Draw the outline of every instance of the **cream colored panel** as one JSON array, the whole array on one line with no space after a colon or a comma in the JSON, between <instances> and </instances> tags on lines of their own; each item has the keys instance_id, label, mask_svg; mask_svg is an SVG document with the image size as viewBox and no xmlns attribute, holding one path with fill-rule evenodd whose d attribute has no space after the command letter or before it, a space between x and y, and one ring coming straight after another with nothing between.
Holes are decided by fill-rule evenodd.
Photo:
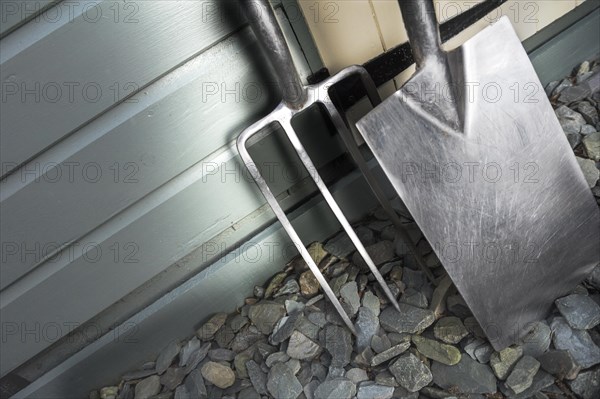
<instances>
[{"instance_id":1,"label":"cream colored panel","mask_svg":"<svg viewBox=\"0 0 600 399\"><path fill-rule=\"evenodd\" d=\"M300 0L303 11L325 63L333 73L348 65L363 63L384 51L406 41L407 37L403 25L397 0ZM585 0L509 0L500 7L450 41L445 45L446 49L456 48L487 26L505 15L510 19L520 39L525 40L583 2ZM439 20L443 22L467 10L484 0L435 0L436 12ZM397 83L403 82L412 72L406 72L397 78Z\"/></svg>"},{"instance_id":2,"label":"cream colored panel","mask_svg":"<svg viewBox=\"0 0 600 399\"><path fill-rule=\"evenodd\" d=\"M538 19L537 29L540 30L575 8L577 5L577 0L543 0L537 1L536 6L539 7L537 19Z\"/></svg>"},{"instance_id":3,"label":"cream colored panel","mask_svg":"<svg viewBox=\"0 0 600 399\"><path fill-rule=\"evenodd\" d=\"M352 64L362 64L384 51L377 26L368 0L335 1L329 0L298 0L324 62L332 74Z\"/></svg>"},{"instance_id":4,"label":"cream colored panel","mask_svg":"<svg viewBox=\"0 0 600 399\"><path fill-rule=\"evenodd\" d=\"M375 17L381 31L381 36L383 40L386 50L391 48L408 40L397 1L383 0L370 0L374 11L375 11Z\"/></svg>"}]
</instances>

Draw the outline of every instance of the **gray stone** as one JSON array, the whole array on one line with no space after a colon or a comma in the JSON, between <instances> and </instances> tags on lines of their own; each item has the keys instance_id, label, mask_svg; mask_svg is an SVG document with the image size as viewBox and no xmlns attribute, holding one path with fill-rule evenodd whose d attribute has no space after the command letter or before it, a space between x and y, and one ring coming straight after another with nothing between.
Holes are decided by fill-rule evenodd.
<instances>
[{"instance_id":1,"label":"gray stone","mask_svg":"<svg viewBox=\"0 0 600 399\"><path fill-rule=\"evenodd\" d=\"M323 381L325 381L327 374L327 370L324 365L320 363L317 361L313 361L311 364L311 372L315 378L322 382Z\"/></svg>"},{"instance_id":2,"label":"gray stone","mask_svg":"<svg viewBox=\"0 0 600 399\"><path fill-rule=\"evenodd\" d=\"M156 370L154 368L152 369L147 369L137 370L125 373L122 377L123 380L126 381L136 380L140 379L145 378L154 374L156 374Z\"/></svg>"},{"instance_id":3,"label":"gray stone","mask_svg":"<svg viewBox=\"0 0 600 399\"><path fill-rule=\"evenodd\" d=\"M375 367L396 357L400 355L406 351L410 346L410 342L405 342L394 346L389 349L374 356L371 361L371 366Z\"/></svg>"},{"instance_id":4,"label":"gray stone","mask_svg":"<svg viewBox=\"0 0 600 399\"><path fill-rule=\"evenodd\" d=\"M305 360L310 360L318 356L321 352L321 347L316 343L311 340L303 334L297 331L294 331L291 336L289 340L287 351L287 355L294 359Z\"/></svg>"},{"instance_id":5,"label":"gray stone","mask_svg":"<svg viewBox=\"0 0 600 399\"><path fill-rule=\"evenodd\" d=\"M284 284L277 292L274 296L275 298L286 295L291 295L300 292L300 287L298 283L295 279L288 279Z\"/></svg>"},{"instance_id":6,"label":"gray stone","mask_svg":"<svg viewBox=\"0 0 600 399\"><path fill-rule=\"evenodd\" d=\"M501 380L505 380L508 376L513 367L522 356L524 352L520 346L511 346L513 347L508 347L498 352L493 353L490 359L490 364L496 376Z\"/></svg>"},{"instance_id":7,"label":"gray stone","mask_svg":"<svg viewBox=\"0 0 600 399\"><path fill-rule=\"evenodd\" d=\"M455 387L462 393L480 394L495 393L497 389L496 384L496 379L489 366L481 364L467 356L462 356L461 361L457 364L453 366L445 365L437 362L433 362L432 367L433 380L435 384L444 389Z\"/></svg>"},{"instance_id":8,"label":"gray stone","mask_svg":"<svg viewBox=\"0 0 600 399\"><path fill-rule=\"evenodd\" d=\"M558 120L565 135L566 135L569 139L570 135L574 135L578 136L581 132L583 125L576 121L571 119L561 118L558 119ZM573 149L575 147L572 143L571 145Z\"/></svg>"},{"instance_id":9,"label":"gray stone","mask_svg":"<svg viewBox=\"0 0 600 399\"><path fill-rule=\"evenodd\" d=\"M360 306L360 298L358 294L357 283L353 281L346 284L340 289L340 293L341 299L344 304L348 305L350 312L349 312L351 316L355 315L358 310Z\"/></svg>"},{"instance_id":10,"label":"gray stone","mask_svg":"<svg viewBox=\"0 0 600 399\"><path fill-rule=\"evenodd\" d=\"M346 258L355 251L355 247L348 235L344 232L341 232L325 244L324 249L331 254L339 258Z\"/></svg>"},{"instance_id":11,"label":"gray stone","mask_svg":"<svg viewBox=\"0 0 600 399\"><path fill-rule=\"evenodd\" d=\"M209 361L202 366L201 371L202 376L205 380L222 389L227 388L234 384L235 380L235 374L231 368L219 363Z\"/></svg>"},{"instance_id":12,"label":"gray stone","mask_svg":"<svg viewBox=\"0 0 600 399\"><path fill-rule=\"evenodd\" d=\"M389 306L381 312L380 319L381 326L388 332L407 333L416 333L430 326L435 320L433 312L427 309L423 309L406 304L400 303L400 314L396 309L391 306Z\"/></svg>"},{"instance_id":13,"label":"gray stone","mask_svg":"<svg viewBox=\"0 0 600 399\"><path fill-rule=\"evenodd\" d=\"M476 355L475 354L476 349L481 346L487 345L487 343L481 339L477 338L469 338L469 339L462 343L461 342L461 347L462 345L464 351L474 360L478 360Z\"/></svg>"},{"instance_id":14,"label":"gray stone","mask_svg":"<svg viewBox=\"0 0 600 399\"><path fill-rule=\"evenodd\" d=\"M285 314L285 306L279 303L268 301L262 301L250 307L249 313L249 317L252 322L263 334L267 335L271 333L275 325Z\"/></svg>"},{"instance_id":15,"label":"gray stone","mask_svg":"<svg viewBox=\"0 0 600 399\"><path fill-rule=\"evenodd\" d=\"M185 385L180 385L175 389L173 399L190 399L192 398Z\"/></svg>"},{"instance_id":16,"label":"gray stone","mask_svg":"<svg viewBox=\"0 0 600 399\"><path fill-rule=\"evenodd\" d=\"M320 384L321 383L317 380L313 380L306 385L305 385L303 389L303 393L306 399L314 399L314 392L316 389Z\"/></svg>"},{"instance_id":17,"label":"gray stone","mask_svg":"<svg viewBox=\"0 0 600 399\"><path fill-rule=\"evenodd\" d=\"M573 294L556 300L555 303L558 309L572 328L579 329L589 329L593 328L600 323L600 306L587 295Z\"/></svg>"},{"instance_id":18,"label":"gray stone","mask_svg":"<svg viewBox=\"0 0 600 399\"><path fill-rule=\"evenodd\" d=\"M167 345L160 353L157 359L156 364L156 373L160 374L164 373L171 365L179 353L181 349L179 342L173 341Z\"/></svg>"},{"instance_id":19,"label":"gray stone","mask_svg":"<svg viewBox=\"0 0 600 399\"><path fill-rule=\"evenodd\" d=\"M451 317L453 316L441 318L435 325L434 328L434 336L438 339L446 343L451 344L455 344L459 343L462 339L468 335L468 332L463 323L458 317Z\"/></svg>"},{"instance_id":20,"label":"gray stone","mask_svg":"<svg viewBox=\"0 0 600 399\"><path fill-rule=\"evenodd\" d=\"M488 344L485 344L480 346L475 349L474 353L476 360L480 362L481 363L489 363L491 359L491 355L495 352L492 346Z\"/></svg>"},{"instance_id":21,"label":"gray stone","mask_svg":"<svg viewBox=\"0 0 600 399\"><path fill-rule=\"evenodd\" d=\"M305 305L304 303L295 301L293 300L286 300L285 303L286 313L287 311L288 315L292 315L301 311L304 309Z\"/></svg>"},{"instance_id":22,"label":"gray stone","mask_svg":"<svg viewBox=\"0 0 600 399\"><path fill-rule=\"evenodd\" d=\"M297 375L301 368L301 362L297 359L292 358L285 363L288 367L294 374L295 375Z\"/></svg>"},{"instance_id":23,"label":"gray stone","mask_svg":"<svg viewBox=\"0 0 600 399\"><path fill-rule=\"evenodd\" d=\"M429 308L428 307L428 302L426 297L423 293L412 288L409 288L404 292L399 300L400 303L403 303L425 309Z\"/></svg>"},{"instance_id":24,"label":"gray stone","mask_svg":"<svg viewBox=\"0 0 600 399\"><path fill-rule=\"evenodd\" d=\"M395 378L389 371L385 370L377 374L375 378L375 382L380 385L395 387L399 387L399 385Z\"/></svg>"},{"instance_id":25,"label":"gray stone","mask_svg":"<svg viewBox=\"0 0 600 399\"><path fill-rule=\"evenodd\" d=\"M185 367L186 373L189 373L198 366L198 365L206 356L211 346L211 342L208 342L195 351L191 354L186 366Z\"/></svg>"},{"instance_id":26,"label":"gray stone","mask_svg":"<svg viewBox=\"0 0 600 399\"><path fill-rule=\"evenodd\" d=\"M379 317L381 304L379 298L374 294L370 291L366 291L363 296L362 301L362 306L363 306L370 309L377 317L378 315Z\"/></svg>"},{"instance_id":27,"label":"gray stone","mask_svg":"<svg viewBox=\"0 0 600 399\"><path fill-rule=\"evenodd\" d=\"M582 115L565 105L562 105L555 110L555 113L558 119L562 119L571 120L582 126L586 124L586 122Z\"/></svg>"},{"instance_id":28,"label":"gray stone","mask_svg":"<svg viewBox=\"0 0 600 399\"><path fill-rule=\"evenodd\" d=\"M554 90L553 89L552 96L554 96L559 95L562 91L569 87L571 87L573 86L572 82L568 79L563 79L563 80L559 82L559 83Z\"/></svg>"},{"instance_id":29,"label":"gray stone","mask_svg":"<svg viewBox=\"0 0 600 399\"><path fill-rule=\"evenodd\" d=\"M589 86L582 84L583 85L569 87L564 89L560 94L558 102L565 104L570 104L584 99L590 95L591 93Z\"/></svg>"},{"instance_id":30,"label":"gray stone","mask_svg":"<svg viewBox=\"0 0 600 399\"><path fill-rule=\"evenodd\" d=\"M327 324L325 313L321 312L312 312L307 315L307 317L308 321L322 328Z\"/></svg>"},{"instance_id":31,"label":"gray stone","mask_svg":"<svg viewBox=\"0 0 600 399\"><path fill-rule=\"evenodd\" d=\"M297 320L301 317L301 313L297 312L289 316L283 317L276 325L273 330L273 333L270 338L270 344L277 345L286 340L291 336L295 328Z\"/></svg>"},{"instance_id":32,"label":"gray stone","mask_svg":"<svg viewBox=\"0 0 600 399\"><path fill-rule=\"evenodd\" d=\"M342 378L345 374L345 370L343 368L332 366L330 365L327 376L326 380L334 380Z\"/></svg>"},{"instance_id":33,"label":"gray stone","mask_svg":"<svg viewBox=\"0 0 600 399\"><path fill-rule=\"evenodd\" d=\"M509 388L503 383L500 383L499 386L502 393L506 396L511 399L524 399L529 398L541 390L554 384L555 378L551 375L541 370L535 375L532 385L529 388L522 392L518 394L516 394Z\"/></svg>"},{"instance_id":34,"label":"gray stone","mask_svg":"<svg viewBox=\"0 0 600 399\"><path fill-rule=\"evenodd\" d=\"M179 356L179 366L182 367L186 366L190 358L191 354L200 348L201 344L197 337L193 337L193 338L186 342L186 343L181 349Z\"/></svg>"},{"instance_id":35,"label":"gray stone","mask_svg":"<svg viewBox=\"0 0 600 399\"><path fill-rule=\"evenodd\" d=\"M595 107L590 104L590 103L586 101L581 101L577 106L577 112L582 115L586 122L592 126L596 126L600 122L600 118L598 112Z\"/></svg>"},{"instance_id":36,"label":"gray stone","mask_svg":"<svg viewBox=\"0 0 600 399\"><path fill-rule=\"evenodd\" d=\"M245 350L259 341L264 339L264 335L262 334L256 326L252 325L244 328L239 332L235 336L230 345L231 349L235 352L241 352Z\"/></svg>"},{"instance_id":37,"label":"gray stone","mask_svg":"<svg viewBox=\"0 0 600 399\"><path fill-rule=\"evenodd\" d=\"M399 385L411 392L415 392L428 385L432 382L433 378L430 369L414 355L411 352L403 355L392 364L389 369L394 376Z\"/></svg>"},{"instance_id":38,"label":"gray stone","mask_svg":"<svg viewBox=\"0 0 600 399\"><path fill-rule=\"evenodd\" d=\"M312 340L317 340L320 329L319 326L316 325L303 316L300 316L295 325L295 329L303 334Z\"/></svg>"},{"instance_id":39,"label":"gray stone","mask_svg":"<svg viewBox=\"0 0 600 399\"><path fill-rule=\"evenodd\" d=\"M253 358L256 350L254 346L253 346L237 354L234 359L234 365L236 372L238 378L248 378L248 376L246 367L246 363Z\"/></svg>"},{"instance_id":40,"label":"gray stone","mask_svg":"<svg viewBox=\"0 0 600 399\"><path fill-rule=\"evenodd\" d=\"M540 322L536 322L526 335L520 340L520 345L522 348L524 355L528 355L536 358L546 352L550 346L551 340L551 329L545 321Z\"/></svg>"},{"instance_id":41,"label":"gray stone","mask_svg":"<svg viewBox=\"0 0 600 399\"><path fill-rule=\"evenodd\" d=\"M377 334L379 327L379 321L376 315L368 308L364 307L360 307L358 313L355 325L357 335L356 338L356 345L359 350L369 347L373 335ZM384 311L381 316L386 312Z\"/></svg>"},{"instance_id":42,"label":"gray stone","mask_svg":"<svg viewBox=\"0 0 600 399\"><path fill-rule=\"evenodd\" d=\"M600 349L592 340L589 334L583 330L573 330L568 324L565 319L561 317L557 317L552 322L550 327L553 333L553 343L556 349L563 350L568 350L578 364L584 369L588 368L600 363Z\"/></svg>"},{"instance_id":43,"label":"gray stone","mask_svg":"<svg viewBox=\"0 0 600 399\"><path fill-rule=\"evenodd\" d=\"M589 158L597 162L600 161L600 132L594 132L596 133L589 134L584 137L582 141L587 154Z\"/></svg>"},{"instance_id":44,"label":"gray stone","mask_svg":"<svg viewBox=\"0 0 600 399\"><path fill-rule=\"evenodd\" d=\"M256 391L253 387L249 387L247 388L246 388L241 391L240 392L238 397L240 398L247 399L261 399L261 397Z\"/></svg>"},{"instance_id":45,"label":"gray stone","mask_svg":"<svg viewBox=\"0 0 600 399\"><path fill-rule=\"evenodd\" d=\"M546 85L545 90L547 97L551 97L553 92L558 86L560 83L560 81L552 81Z\"/></svg>"},{"instance_id":46,"label":"gray stone","mask_svg":"<svg viewBox=\"0 0 600 399\"><path fill-rule=\"evenodd\" d=\"M135 391L135 399L148 399L153 396L159 394L161 387L160 381L160 377L156 375L144 379L136 384Z\"/></svg>"},{"instance_id":47,"label":"gray stone","mask_svg":"<svg viewBox=\"0 0 600 399\"><path fill-rule=\"evenodd\" d=\"M377 335L374 335L371 340L371 347L376 354L380 353L385 351L386 350L390 349L391 345L391 343L389 339L386 335L381 336Z\"/></svg>"},{"instance_id":48,"label":"gray stone","mask_svg":"<svg viewBox=\"0 0 600 399\"><path fill-rule=\"evenodd\" d=\"M409 268L405 268L403 272L402 281L406 287L413 288L417 290L421 288L427 281L427 279L423 272L419 270L413 270Z\"/></svg>"},{"instance_id":49,"label":"gray stone","mask_svg":"<svg viewBox=\"0 0 600 399\"><path fill-rule=\"evenodd\" d=\"M394 387L387 386L375 384L361 384L358 389L356 399L391 399L394 394Z\"/></svg>"},{"instance_id":50,"label":"gray stone","mask_svg":"<svg viewBox=\"0 0 600 399\"><path fill-rule=\"evenodd\" d=\"M597 290L600 291L600 265L599 263L590 274L588 277L587 282L591 285Z\"/></svg>"},{"instance_id":51,"label":"gray stone","mask_svg":"<svg viewBox=\"0 0 600 399\"><path fill-rule=\"evenodd\" d=\"M165 373L160 377L160 383L169 390L174 390L177 386L181 384L186 375L184 368L174 367L169 367Z\"/></svg>"},{"instance_id":52,"label":"gray stone","mask_svg":"<svg viewBox=\"0 0 600 399\"><path fill-rule=\"evenodd\" d=\"M576 159L584 175L585 179L588 184L590 188L594 187L600 177L600 171L596 167L596 163L592 160L576 157Z\"/></svg>"},{"instance_id":53,"label":"gray stone","mask_svg":"<svg viewBox=\"0 0 600 399\"><path fill-rule=\"evenodd\" d=\"M596 133L597 132L597 128L595 126L589 125L584 125L581 129L580 134L584 136L585 136ZM600 127L600 124L599 125Z\"/></svg>"},{"instance_id":54,"label":"gray stone","mask_svg":"<svg viewBox=\"0 0 600 399\"><path fill-rule=\"evenodd\" d=\"M349 275L348 273L344 273L339 276L335 278L331 281L331 286L332 290L337 297L338 295L339 297L341 288L345 285L348 280Z\"/></svg>"},{"instance_id":55,"label":"gray stone","mask_svg":"<svg viewBox=\"0 0 600 399\"><path fill-rule=\"evenodd\" d=\"M188 375L185 379L184 382L187 391L192 399L201 397L207 395L207 392L204 380L199 369L193 369Z\"/></svg>"},{"instance_id":56,"label":"gray stone","mask_svg":"<svg viewBox=\"0 0 600 399\"><path fill-rule=\"evenodd\" d=\"M447 365L455 365L461 360L461 352L455 347L451 345L441 343L437 341L423 337L415 334L412 338L413 343L415 344L418 351L423 355L428 358Z\"/></svg>"},{"instance_id":57,"label":"gray stone","mask_svg":"<svg viewBox=\"0 0 600 399\"><path fill-rule=\"evenodd\" d=\"M462 319L472 316L472 314L468 306L464 300L460 295L452 295L447 298L446 302L448 310L456 316Z\"/></svg>"},{"instance_id":58,"label":"gray stone","mask_svg":"<svg viewBox=\"0 0 600 399\"><path fill-rule=\"evenodd\" d=\"M346 372L345 377L354 383L357 384L364 381L368 381L369 379L368 375L367 375L366 371L360 368L352 368Z\"/></svg>"},{"instance_id":59,"label":"gray stone","mask_svg":"<svg viewBox=\"0 0 600 399\"><path fill-rule=\"evenodd\" d=\"M385 240L376 243L365 248L371 259L376 266L377 266L390 261L395 257L394 244L390 241ZM357 251L352 258L352 262L356 265L363 269L367 269L368 267L363 259Z\"/></svg>"},{"instance_id":60,"label":"gray stone","mask_svg":"<svg viewBox=\"0 0 600 399\"><path fill-rule=\"evenodd\" d=\"M479 338L483 339L487 339L485 333L479 324L475 317L471 316L470 317L466 317L463 322L465 327L469 333L470 333Z\"/></svg>"},{"instance_id":61,"label":"gray stone","mask_svg":"<svg viewBox=\"0 0 600 399\"><path fill-rule=\"evenodd\" d=\"M539 356L538 359L541 365L542 369L556 376L560 379L567 379L572 380L577 376L581 368L576 362L575 360L568 351L560 350L551 350Z\"/></svg>"},{"instance_id":62,"label":"gray stone","mask_svg":"<svg viewBox=\"0 0 600 399\"><path fill-rule=\"evenodd\" d=\"M291 370L283 363L275 363L268 374L267 387L270 394L276 398L287 399L296 399L301 394L303 389L301 384Z\"/></svg>"},{"instance_id":63,"label":"gray stone","mask_svg":"<svg viewBox=\"0 0 600 399\"><path fill-rule=\"evenodd\" d=\"M583 399L595 399L600 398L600 368L595 368L597 369L587 371L580 373L578 377L574 380L569 383L571 390Z\"/></svg>"},{"instance_id":64,"label":"gray stone","mask_svg":"<svg viewBox=\"0 0 600 399\"><path fill-rule=\"evenodd\" d=\"M264 287L259 286L255 286L253 292L254 296L259 299L261 299L264 297L265 291Z\"/></svg>"},{"instance_id":65,"label":"gray stone","mask_svg":"<svg viewBox=\"0 0 600 399\"><path fill-rule=\"evenodd\" d=\"M213 361L218 362L232 362L236 355L233 351L226 349L221 348L217 348L217 349L210 350L208 353L208 357Z\"/></svg>"},{"instance_id":66,"label":"gray stone","mask_svg":"<svg viewBox=\"0 0 600 399\"><path fill-rule=\"evenodd\" d=\"M533 384L533 379L540 367L540 364L537 360L530 356L523 356L517 363L508 377L505 384L517 394L522 393Z\"/></svg>"},{"instance_id":67,"label":"gray stone","mask_svg":"<svg viewBox=\"0 0 600 399\"><path fill-rule=\"evenodd\" d=\"M314 399L351 399L356 393L356 385L351 381L347 379L343 378L328 380L320 384L314 392Z\"/></svg>"},{"instance_id":68,"label":"gray stone","mask_svg":"<svg viewBox=\"0 0 600 399\"><path fill-rule=\"evenodd\" d=\"M217 332L224 324L226 320L228 315L225 313L218 313L213 315L210 319L199 328L196 333L199 339L205 341L212 340Z\"/></svg>"},{"instance_id":69,"label":"gray stone","mask_svg":"<svg viewBox=\"0 0 600 399\"><path fill-rule=\"evenodd\" d=\"M352 352L352 339L350 331L345 327L333 325L327 325L325 328L325 348L331 356L331 366L342 368L350 363Z\"/></svg>"}]
</instances>

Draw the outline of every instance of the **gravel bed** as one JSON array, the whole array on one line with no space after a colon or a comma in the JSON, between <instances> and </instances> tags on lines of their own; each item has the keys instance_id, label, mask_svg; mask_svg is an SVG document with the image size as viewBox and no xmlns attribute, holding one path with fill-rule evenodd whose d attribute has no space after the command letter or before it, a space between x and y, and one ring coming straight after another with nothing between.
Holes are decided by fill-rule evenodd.
<instances>
[{"instance_id":1,"label":"gravel bed","mask_svg":"<svg viewBox=\"0 0 600 399\"><path fill-rule=\"evenodd\" d=\"M547 319L532 326L530 334L521 342L496 353L415 224L407 223L436 279L432 284L418 268L382 210L354 226L401 305L401 314L392 307L343 232L324 242L310 244L309 250L355 324L357 336L351 334L333 308L323 296L317 281L301 258L294 259L264 285L255 287L254 294L232 314L219 313L204 322L194 336L183 342L173 342L161 351L156 360L124 375L118 386L108 386L90 393L90 398L116 399L187 398L365 399L472 398L598 399L600 395L600 266L570 294L556 300L554 309ZM600 120L600 62L584 62L567 79L549 84L546 89L561 124L594 193L600 204Z\"/></svg>"}]
</instances>

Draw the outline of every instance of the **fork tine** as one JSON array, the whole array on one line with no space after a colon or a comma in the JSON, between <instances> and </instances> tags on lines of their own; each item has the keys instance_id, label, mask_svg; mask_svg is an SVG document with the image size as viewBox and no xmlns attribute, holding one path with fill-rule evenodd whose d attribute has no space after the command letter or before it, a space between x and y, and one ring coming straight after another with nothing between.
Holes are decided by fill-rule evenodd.
<instances>
[{"instance_id":1,"label":"fork tine","mask_svg":"<svg viewBox=\"0 0 600 399\"><path fill-rule=\"evenodd\" d=\"M417 263L420 268L431 282L435 284L435 277L424 261L401 221L366 162L359 149L349 128L349 122L346 116L337 107L332 100L326 98L320 101L325 107L336 129L339 133L352 158L359 168L377 199L390 218L401 238L407 245L410 252L414 257ZM349 76L357 73L360 77L372 106L375 106L381 103L380 97L372 80L367 76L365 76L366 72L362 67L349 67L332 77L322 84L329 85L337 83Z\"/></svg>"},{"instance_id":2,"label":"fork tine","mask_svg":"<svg viewBox=\"0 0 600 399\"><path fill-rule=\"evenodd\" d=\"M296 247L321 286L324 292L334 306L346 325L355 336L356 331L352 322L343 308L340 302L316 264L303 244L300 238L262 176L247 149L246 146L247 139L259 131L252 126L244 131L239 137L237 143L237 147L241 158L270 206L286 232Z\"/></svg>"},{"instance_id":3,"label":"fork tine","mask_svg":"<svg viewBox=\"0 0 600 399\"><path fill-rule=\"evenodd\" d=\"M307 170L331 209L347 234L384 291L386 295L395 308L400 311L398 303L391 291L360 240L347 220L344 214L324 183L290 123L287 121L281 124L287 136L301 160Z\"/></svg>"}]
</instances>

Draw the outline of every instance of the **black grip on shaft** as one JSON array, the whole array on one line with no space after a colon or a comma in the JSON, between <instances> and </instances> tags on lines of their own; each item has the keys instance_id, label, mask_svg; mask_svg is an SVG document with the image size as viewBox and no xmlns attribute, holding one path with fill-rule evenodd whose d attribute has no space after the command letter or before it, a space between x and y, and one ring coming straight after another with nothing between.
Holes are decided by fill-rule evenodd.
<instances>
[{"instance_id":1,"label":"black grip on shaft","mask_svg":"<svg viewBox=\"0 0 600 399\"><path fill-rule=\"evenodd\" d=\"M278 23L272 8L268 0L242 0L241 3L242 8L257 38L263 47L273 67L282 92L283 100L290 105L300 104L304 99L304 89L293 62L290 51L287 45L281 29Z\"/></svg>"}]
</instances>

